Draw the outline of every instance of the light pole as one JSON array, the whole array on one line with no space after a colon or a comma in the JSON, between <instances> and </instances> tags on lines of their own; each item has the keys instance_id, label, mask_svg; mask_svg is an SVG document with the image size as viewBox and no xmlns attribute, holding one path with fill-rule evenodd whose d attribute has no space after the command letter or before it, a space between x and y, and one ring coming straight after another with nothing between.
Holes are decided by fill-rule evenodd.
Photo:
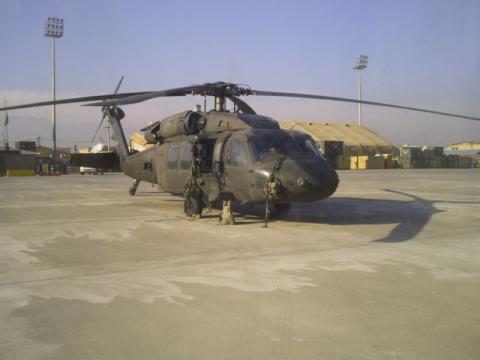
<instances>
[{"instance_id":1,"label":"light pole","mask_svg":"<svg viewBox=\"0 0 480 360\"><path fill-rule=\"evenodd\" d=\"M358 100L362 101L362 95L361 74L361 70L365 69L367 66L368 60L368 56L364 55L360 55L357 60L357 62L353 65L353 69L357 70L357 74L358 96ZM362 127L362 104L358 102L358 125Z\"/></svg>"},{"instance_id":2,"label":"light pole","mask_svg":"<svg viewBox=\"0 0 480 360\"><path fill-rule=\"evenodd\" d=\"M52 97L54 102L56 99L55 82L55 39L63 37L64 24L64 20L60 18L56 17L48 17L45 23L45 29L44 36L52 38ZM56 106L54 103L52 106L52 117L53 139L53 145L52 156L55 160L56 156Z\"/></svg>"}]
</instances>

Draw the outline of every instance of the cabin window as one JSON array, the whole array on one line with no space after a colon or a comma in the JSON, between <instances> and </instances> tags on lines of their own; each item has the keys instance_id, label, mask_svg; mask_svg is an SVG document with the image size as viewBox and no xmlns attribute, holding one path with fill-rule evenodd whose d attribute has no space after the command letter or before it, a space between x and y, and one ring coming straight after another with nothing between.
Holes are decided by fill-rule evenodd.
<instances>
[{"instance_id":1,"label":"cabin window","mask_svg":"<svg viewBox=\"0 0 480 360\"><path fill-rule=\"evenodd\" d=\"M177 165L179 149L180 146L178 145L173 145L169 148L168 155L168 163L167 161L168 170L177 170Z\"/></svg>"},{"instance_id":2,"label":"cabin window","mask_svg":"<svg viewBox=\"0 0 480 360\"><path fill-rule=\"evenodd\" d=\"M247 155L245 146L241 140L235 138L230 140L227 154L226 159L226 163L230 165L237 166L242 166L247 165Z\"/></svg>"},{"instance_id":3,"label":"cabin window","mask_svg":"<svg viewBox=\"0 0 480 360\"><path fill-rule=\"evenodd\" d=\"M192 155L192 144L188 143L187 143L182 146L182 154L181 158L180 165L181 170L189 170L191 169Z\"/></svg>"}]
</instances>

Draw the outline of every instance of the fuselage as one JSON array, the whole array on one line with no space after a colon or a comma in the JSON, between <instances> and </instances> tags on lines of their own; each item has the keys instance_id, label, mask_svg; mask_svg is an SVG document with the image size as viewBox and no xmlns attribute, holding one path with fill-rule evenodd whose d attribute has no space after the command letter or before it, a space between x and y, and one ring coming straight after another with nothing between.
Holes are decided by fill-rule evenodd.
<instances>
[{"instance_id":1,"label":"fuselage","mask_svg":"<svg viewBox=\"0 0 480 360\"><path fill-rule=\"evenodd\" d=\"M338 186L339 180L336 171L327 163L310 136L299 132L280 130L276 121L262 116L211 112L202 114L206 119L206 130L198 134L174 136L163 140L147 150L128 156L122 165L123 171L132 178L157 184L163 191L179 194L184 193L187 181L192 174L192 168L196 166L200 188L209 202L227 198L242 203L261 203L266 200L265 183L272 180L272 172L274 171L274 179L278 186L274 201L280 203L306 202L323 199L333 194Z\"/></svg>"}]
</instances>

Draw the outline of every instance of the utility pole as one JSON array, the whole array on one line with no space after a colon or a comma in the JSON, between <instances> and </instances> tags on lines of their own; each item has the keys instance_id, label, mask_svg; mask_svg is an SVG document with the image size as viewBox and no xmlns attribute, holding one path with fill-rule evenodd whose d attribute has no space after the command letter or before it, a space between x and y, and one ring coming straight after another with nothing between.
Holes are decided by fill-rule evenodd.
<instances>
[{"instance_id":1,"label":"utility pole","mask_svg":"<svg viewBox=\"0 0 480 360\"><path fill-rule=\"evenodd\" d=\"M45 29L44 36L52 38L52 98L54 102L56 99L56 79L55 48L55 39L63 37L64 24L64 20L60 18L56 17L48 17L45 23ZM52 135L53 143L52 156L55 160L56 156L56 106L54 103L52 106Z\"/></svg>"},{"instance_id":2,"label":"utility pole","mask_svg":"<svg viewBox=\"0 0 480 360\"><path fill-rule=\"evenodd\" d=\"M106 126L107 134L108 141L107 146L107 151L109 152L111 147L110 140L111 140L110 131L110 126L108 122L107 124L107 128Z\"/></svg>"},{"instance_id":3,"label":"utility pole","mask_svg":"<svg viewBox=\"0 0 480 360\"><path fill-rule=\"evenodd\" d=\"M362 87L361 70L365 69L367 66L368 60L368 56L364 55L360 55L357 60L357 61L353 66L353 70L357 70L357 74L358 100L362 101ZM359 126L363 126L362 119L362 104L358 102L358 124Z\"/></svg>"},{"instance_id":4,"label":"utility pole","mask_svg":"<svg viewBox=\"0 0 480 360\"><path fill-rule=\"evenodd\" d=\"M9 120L8 113L6 110L5 115L5 120L4 124L5 130L5 149L8 150L9 150L9 135L8 128ZM5 98L4 102L4 106L7 107L7 102Z\"/></svg>"}]
</instances>

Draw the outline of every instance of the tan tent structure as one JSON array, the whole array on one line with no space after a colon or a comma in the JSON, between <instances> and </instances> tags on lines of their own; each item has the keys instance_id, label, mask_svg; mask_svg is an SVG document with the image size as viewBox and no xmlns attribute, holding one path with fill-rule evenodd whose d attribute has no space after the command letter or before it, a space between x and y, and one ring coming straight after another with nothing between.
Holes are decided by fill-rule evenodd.
<instances>
[{"instance_id":1,"label":"tan tent structure","mask_svg":"<svg viewBox=\"0 0 480 360\"><path fill-rule=\"evenodd\" d=\"M131 150L142 151L149 148L153 146L152 144L148 144L143 134L139 133L135 133L131 135L130 140L130 144Z\"/></svg>"},{"instance_id":2,"label":"tan tent structure","mask_svg":"<svg viewBox=\"0 0 480 360\"><path fill-rule=\"evenodd\" d=\"M361 127L355 124L341 123L309 122L299 121L281 121L280 126L284 129L291 129L308 133L318 143L328 140L331 141L343 141L344 145L344 156L356 156L368 155L372 156L376 154L390 154L393 156L399 156L399 149L394 145L373 131L365 127Z\"/></svg>"}]
</instances>

